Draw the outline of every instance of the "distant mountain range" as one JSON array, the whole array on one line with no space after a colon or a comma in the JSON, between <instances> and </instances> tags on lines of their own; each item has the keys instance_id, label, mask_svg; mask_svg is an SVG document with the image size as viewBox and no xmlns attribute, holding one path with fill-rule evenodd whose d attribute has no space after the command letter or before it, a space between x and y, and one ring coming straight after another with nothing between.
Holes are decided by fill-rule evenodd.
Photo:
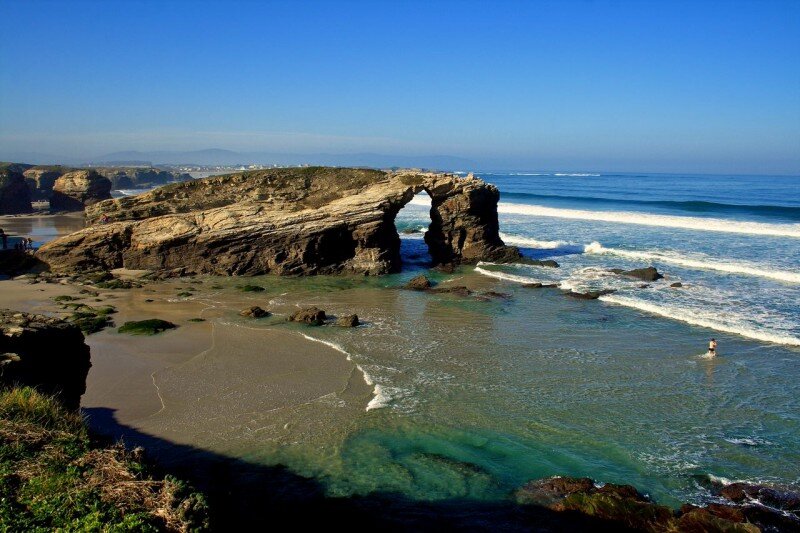
<instances>
[{"instance_id":1,"label":"distant mountain range","mask_svg":"<svg viewBox=\"0 0 800 533\"><path fill-rule=\"evenodd\" d=\"M38 164L92 165L201 165L205 166L224 165L224 166L257 164L262 165L296 165L300 164L346 166L361 166L385 168L390 167L416 167L443 170L469 170L475 168L476 162L466 158L444 155L401 156L370 153L334 154L319 153L315 154L303 154L260 152L238 152L221 149L206 149L193 151L121 151L83 159L30 152L8 153L0 153L0 160Z\"/></svg>"}]
</instances>

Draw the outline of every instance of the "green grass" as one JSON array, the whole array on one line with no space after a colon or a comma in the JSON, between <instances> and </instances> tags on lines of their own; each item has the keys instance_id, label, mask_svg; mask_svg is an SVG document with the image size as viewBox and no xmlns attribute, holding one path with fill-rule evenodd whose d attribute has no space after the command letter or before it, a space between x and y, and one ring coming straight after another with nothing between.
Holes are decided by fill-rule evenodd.
<instances>
[{"instance_id":1,"label":"green grass","mask_svg":"<svg viewBox=\"0 0 800 533\"><path fill-rule=\"evenodd\" d=\"M117 330L120 333L124 333L136 335L154 335L170 329L178 328L178 326L170 322L159 319L147 319L149 320L127 322Z\"/></svg>"},{"instance_id":2,"label":"green grass","mask_svg":"<svg viewBox=\"0 0 800 533\"><path fill-rule=\"evenodd\" d=\"M94 443L79 413L64 410L57 401L30 388L19 388L0 392L0 531L7 531L198 531L208 528L208 511L203 496L193 492L183 483L173 478L155 479L147 475L147 468L138 456L119 445L103 447Z\"/></svg>"}]
</instances>

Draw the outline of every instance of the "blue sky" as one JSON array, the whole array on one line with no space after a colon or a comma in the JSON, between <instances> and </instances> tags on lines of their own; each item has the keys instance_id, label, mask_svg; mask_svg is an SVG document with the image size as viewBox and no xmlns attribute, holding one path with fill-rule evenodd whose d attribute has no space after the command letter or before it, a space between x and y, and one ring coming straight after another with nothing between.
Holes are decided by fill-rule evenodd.
<instances>
[{"instance_id":1,"label":"blue sky","mask_svg":"<svg viewBox=\"0 0 800 533\"><path fill-rule=\"evenodd\" d=\"M375 153L405 155L447 154L473 159L480 168L767 173L800 173L800 1L706 2L699 1L417 2L169 2L52 2L4 0L0 6L5 31L0 46L0 157L25 151L84 158L120 150L183 150L221 148L239 151Z\"/></svg>"}]
</instances>

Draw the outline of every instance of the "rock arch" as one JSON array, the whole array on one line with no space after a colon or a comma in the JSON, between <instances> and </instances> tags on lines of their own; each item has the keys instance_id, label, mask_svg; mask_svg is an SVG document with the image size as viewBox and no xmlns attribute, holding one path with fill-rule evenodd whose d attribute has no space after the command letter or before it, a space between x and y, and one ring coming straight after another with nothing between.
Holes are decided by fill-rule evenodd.
<instances>
[{"instance_id":1,"label":"rock arch","mask_svg":"<svg viewBox=\"0 0 800 533\"><path fill-rule=\"evenodd\" d=\"M512 260L520 256L517 248L505 246L500 238L497 216L498 190L473 176L462 178L449 174L409 171L385 172L376 170L311 167L247 172L169 185L146 194L102 202L86 208L90 227L42 246L38 256L57 270L128 268L228 275L250 275L266 273L289 275L352 273L371 275L400 271L400 240L394 224L397 213L419 192L425 190L432 199L431 224L425 238L435 264L473 263L482 260Z\"/></svg>"}]
</instances>

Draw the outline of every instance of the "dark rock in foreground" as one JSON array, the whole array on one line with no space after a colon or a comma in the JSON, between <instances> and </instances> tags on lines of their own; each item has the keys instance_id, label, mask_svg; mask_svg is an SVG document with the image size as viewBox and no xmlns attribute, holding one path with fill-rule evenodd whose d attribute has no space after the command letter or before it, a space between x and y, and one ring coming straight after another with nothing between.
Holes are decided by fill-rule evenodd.
<instances>
[{"instance_id":1,"label":"dark rock in foreground","mask_svg":"<svg viewBox=\"0 0 800 533\"><path fill-rule=\"evenodd\" d=\"M570 291L563 293L567 296L578 299L589 300L595 300L604 295L613 293L616 291L613 289L603 289L605 290L588 291L583 293Z\"/></svg>"},{"instance_id":2,"label":"dark rock in foreground","mask_svg":"<svg viewBox=\"0 0 800 533\"><path fill-rule=\"evenodd\" d=\"M359 320L356 314L341 316L337 318L335 324L341 327L357 327L359 324Z\"/></svg>"},{"instance_id":3,"label":"dark rock in foreground","mask_svg":"<svg viewBox=\"0 0 800 533\"><path fill-rule=\"evenodd\" d=\"M419 192L426 191L432 199L431 223L425 237L434 265L516 260L521 256L517 248L505 246L500 238L497 214L498 189L476 178L415 171L382 172L377 170L314 167L263 170L171 184L141 195L97 203L86 208L90 227L44 245L38 255L57 271L127 268L163 271L183 268L183 274L251 275L269 273L288 275L351 273L374 275L400 271L400 239L393 222L399 210Z\"/></svg>"},{"instance_id":4,"label":"dark rock in foreground","mask_svg":"<svg viewBox=\"0 0 800 533\"><path fill-rule=\"evenodd\" d=\"M610 269L613 273L650 282L659 280L664 277L653 266L649 267L636 269L626 271L622 269Z\"/></svg>"},{"instance_id":5,"label":"dark rock in foreground","mask_svg":"<svg viewBox=\"0 0 800 533\"><path fill-rule=\"evenodd\" d=\"M241 316L253 318L261 318L266 317L270 315L270 313L258 306L253 306L249 308L241 311L240 314Z\"/></svg>"},{"instance_id":6,"label":"dark rock in foreground","mask_svg":"<svg viewBox=\"0 0 800 533\"><path fill-rule=\"evenodd\" d=\"M51 210L58 211L83 211L85 207L107 199L111 199L111 181L92 170L79 170L64 174L55 180L50 199Z\"/></svg>"},{"instance_id":7,"label":"dark rock in foreground","mask_svg":"<svg viewBox=\"0 0 800 533\"><path fill-rule=\"evenodd\" d=\"M80 404L80 399L85 390L86 377L91 366L89 348L84 342L84 337L78 326L59 319L8 310L0 310L0 385L7 387L15 385L25 385L33 387L47 394L57 395L69 409L77 409Z\"/></svg>"},{"instance_id":8,"label":"dark rock in foreground","mask_svg":"<svg viewBox=\"0 0 800 533\"><path fill-rule=\"evenodd\" d=\"M324 311L316 307L312 307L299 310L292 314L288 319L290 321L303 323L314 326L322 325L326 319L326 315Z\"/></svg>"},{"instance_id":9,"label":"dark rock in foreground","mask_svg":"<svg viewBox=\"0 0 800 533\"><path fill-rule=\"evenodd\" d=\"M32 212L31 197L28 187L22 174L14 171L8 168L2 168L0 171L0 215L19 214Z\"/></svg>"}]
</instances>

